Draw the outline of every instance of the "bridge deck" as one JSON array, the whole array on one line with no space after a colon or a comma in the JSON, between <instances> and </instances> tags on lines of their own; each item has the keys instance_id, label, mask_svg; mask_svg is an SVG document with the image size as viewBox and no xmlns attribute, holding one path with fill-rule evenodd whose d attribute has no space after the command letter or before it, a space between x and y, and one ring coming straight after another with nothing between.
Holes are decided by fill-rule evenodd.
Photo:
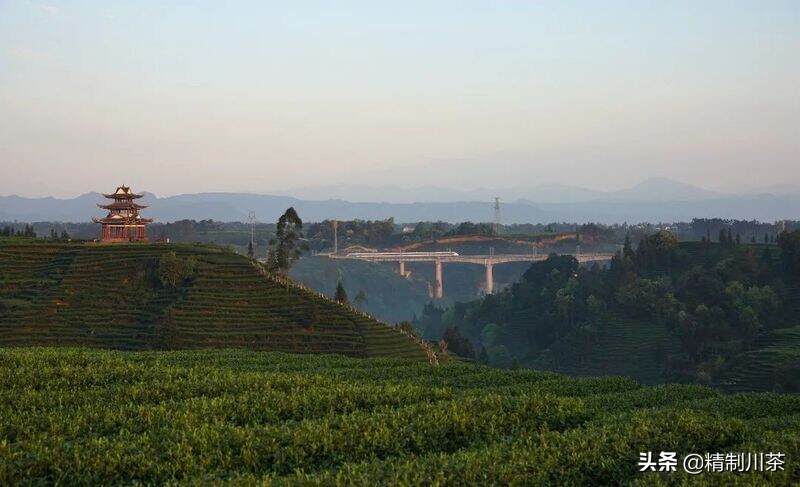
<instances>
[{"instance_id":1,"label":"bridge deck","mask_svg":"<svg viewBox=\"0 0 800 487\"><path fill-rule=\"evenodd\" d=\"M364 253L340 255L329 254L329 258L342 259L354 259L375 262L433 262L452 263L497 264L513 262L533 262L542 261L548 259L548 254L500 254L478 255L460 255L453 252L418 252L376 252L374 253ZM614 254L604 253L582 253L580 254L558 254L562 255L572 255L580 262L589 262L610 260Z\"/></svg>"}]
</instances>

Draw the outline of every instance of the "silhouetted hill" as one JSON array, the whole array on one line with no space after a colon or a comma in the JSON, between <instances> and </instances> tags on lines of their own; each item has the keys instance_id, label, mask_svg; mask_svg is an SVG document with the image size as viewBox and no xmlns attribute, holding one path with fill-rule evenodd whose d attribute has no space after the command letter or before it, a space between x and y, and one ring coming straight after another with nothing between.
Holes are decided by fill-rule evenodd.
<instances>
[{"instance_id":1,"label":"silhouetted hill","mask_svg":"<svg viewBox=\"0 0 800 487\"><path fill-rule=\"evenodd\" d=\"M726 195L663 179L650 179L628 190L594 194L592 200L578 201L589 194L573 188L550 188L547 199L552 199L555 192L564 190L567 202L545 202L523 199L502 203L503 223L546 223L555 221L613 223L689 221L694 218L722 218L770 221L796 218L800 211L800 193ZM260 221L274 222L288 206L294 206L305 221L320 221L333 218L345 220L355 219L380 220L392 217L398 222L442 220L451 222L474 221L493 221L493 210L490 198L444 202L387 203L383 202L354 202L341 199L316 200L274 195L217 192L211 193L186 194L160 198L148 193L142 202L151 206L142 213L163 222L187 219L229 221L246 221L249 211L255 211ZM95 206L104 199L98 193L88 193L72 199L30 198L15 196L0 196L0 221L86 221L103 213Z\"/></svg>"},{"instance_id":2,"label":"silhouetted hill","mask_svg":"<svg viewBox=\"0 0 800 487\"><path fill-rule=\"evenodd\" d=\"M490 201L495 197L499 197L506 202L522 201L538 204L582 203L601 200L681 201L724 197L725 193L710 190L665 178L650 178L632 187L616 191L601 191L571 185L554 183L529 186L524 185L498 188L481 188L465 190L434 186L405 187L396 185L383 185L373 186L361 184L345 184L314 186L292 189L280 194L299 198L315 200L326 199L338 199L356 202L421 203L441 203L459 201ZM775 192L779 194L787 194L785 190Z\"/></svg>"},{"instance_id":3,"label":"silhouetted hill","mask_svg":"<svg viewBox=\"0 0 800 487\"><path fill-rule=\"evenodd\" d=\"M703 200L719 198L726 196L722 193L708 190L699 187L665 178L650 178L628 189L606 193L597 199L620 199L642 201L682 201Z\"/></svg>"}]
</instances>

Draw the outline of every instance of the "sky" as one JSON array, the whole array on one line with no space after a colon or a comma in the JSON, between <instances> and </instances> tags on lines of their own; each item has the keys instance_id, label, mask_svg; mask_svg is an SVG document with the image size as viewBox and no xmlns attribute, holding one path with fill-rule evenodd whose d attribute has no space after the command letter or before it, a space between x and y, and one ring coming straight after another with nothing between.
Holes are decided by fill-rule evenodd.
<instances>
[{"instance_id":1,"label":"sky","mask_svg":"<svg viewBox=\"0 0 800 487\"><path fill-rule=\"evenodd\" d=\"M800 11L799 1L568 1L300 1L70 1L0 0L0 194L73 196L90 191L108 191L123 183L161 195L212 191L281 192L296 187L348 183L440 186L464 189L561 183L606 190L621 189L649 177L667 177L717 190L800 183Z\"/></svg>"}]
</instances>

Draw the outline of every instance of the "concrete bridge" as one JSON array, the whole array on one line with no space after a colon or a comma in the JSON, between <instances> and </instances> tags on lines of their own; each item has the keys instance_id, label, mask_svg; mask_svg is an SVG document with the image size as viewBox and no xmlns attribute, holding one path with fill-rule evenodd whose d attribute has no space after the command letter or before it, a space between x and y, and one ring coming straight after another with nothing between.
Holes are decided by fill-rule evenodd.
<instances>
[{"instance_id":1,"label":"concrete bridge","mask_svg":"<svg viewBox=\"0 0 800 487\"><path fill-rule=\"evenodd\" d=\"M514 262L532 262L543 261L548 258L548 254L537 253L523 254L461 255L455 252L355 252L344 254L327 254L328 258L339 259L354 259L372 262L399 262L399 274L405 277L408 275L405 269L405 262L433 262L435 266L435 280L433 294L435 298L439 299L443 298L443 263L464 263L484 265L486 270L485 294L492 294L494 285L493 276L493 265ZM572 255L580 263L600 262L610 260L614 254L604 253L574 253L558 255Z\"/></svg>"}]
</instances>

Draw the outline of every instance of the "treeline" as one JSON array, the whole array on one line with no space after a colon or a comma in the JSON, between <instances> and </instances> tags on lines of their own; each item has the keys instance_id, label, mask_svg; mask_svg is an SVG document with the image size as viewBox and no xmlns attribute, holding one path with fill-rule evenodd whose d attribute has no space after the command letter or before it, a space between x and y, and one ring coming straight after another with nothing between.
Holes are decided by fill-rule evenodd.
<instances>
[{"instance_id":1,"label":"treeline","mask_svg":"<svg viewBox=\"0 0 800 487\"><path fill-rule=\"evenodd\" d=\"M22 237L33 238L38 237L33 227L29 224L25 224L24 227L15 226L11 225L4 225L0 231L0 236L7 237Z\"/></svg>"},{"instance_id":2,"label":"treeline","mask_svg":"<svg viewBox=\"0 0 800 487\"><path fill-rule=\"evenodd\" d=\"M693 219L690 224L675 224L674 232L682 240L707 240L725 243L726 240L755 243L775 243L782 232L800 229L800 221L786 220L773 223L760 222L753 220L749 221L717 219Z\"/></svg>"},{"instance_id":3,"label":"treeline","mask_svg":"<svg viewBox=\"0 0 800 487\"><path fill-rule=\"evenodd\" d=\"M415 324L427 339L436 340L447 336L459 343L448 346L452 350L473 348L472 357L499 366L510 366L514 359L532 361L543 353L571 354L573 359L589 352L609 321L620 317L661 325L679 340L679 349L658 358L672 380L712 382L735 355L757 346L758 337L770 331L796 325L798 281L800 274L800 230L785 231L777 236L775 245L737 243L735 236L730 239L726 228L722 244L712 241L680 243L674 233L661 231L643 238L635 248L629 238L607 268L580 266L572 256L551 255L549 260L532 265L519 282L499 294L444 309L429 304ZM468 347L460 338L469 340Z\"/></svg>"},{"instance_id":4,"label":"treeline","mask_svg":"<svg viewBox=\"0 0 800 487\"><path fill-rule=\"evenodd\" d=\"M339 250L354 245L360 245L370 247L382 247L390 245L396 241L392 236L401 231L392 218L386 220L368 221L362 220L340 221L336 222L336 228ZM334 246L334 222L329 220L316 223L310 223L306 234L310 242L311 248L318 251L324 251L331 250Z\"/></svg>"},{"instance_id":5,"label":"treeline","mask_svg":"<svg viewBox=\"0 0 800 487\"><path fill-rule=\"evenodd\" d=\"M33 226L29 224L25 224L24 226L4 225L0 230L0 237L38 238L39 236ZM70 235L63 229L60 234L53 228L50 228L50 231L47 240L55 242L67 242L71 240Z\"/></svg>"},{"instance_id":6,"label":"treeline","mask_svg":"<svg viewBox=\"0 0 800 487\"><path fill-rule=\"evenodd\" d=\"M154 222L148 226L148 234L151 241L159 240L180 243L212 243L232 246L240 250L245 249L250 241L251 227L248 223L234 222L220 222L212 220L181 220L168 223ZM100 224L88 222L77 223L49 222L22 223L18 222L0 222L3 233L7 227L9 234L32 237L51 238L56 234L60 240L66 234L73 240L91 241L100 238ZM256 247L261 256L265 255L269 240L274 237L276 227L275 223L256 223L255 228Z\"/></svg>"},{"instance_id":7,"label":"treeline","mask_svg":"<svg viewBox=\"0 0 800 487\"><path fill-rule=\"evenodd\" d=\"M500 225L495 233L509 237L542 236L575 232L582 241L621 245L626 237L636 242L658 231L668 230L682 241L700 241L723 242L727 239L744 243L764 243L775 244L780 233L800 228L800 221L786 221L771 223L754 221L711 219L695 219L690 222L621 224L607 225L594 223L578 224L564 222ZM495 236L494 224L466 222L455 224L439 221L435 222L397 223L392 218L385 220L354 220L338 222L338 241L340 249L353 245L380 248L389 248L417 242L434 241L442 237L464 235ZM151 240L167 240L185 243L196 242L230 245L245 253L250 241L251 225L243 222L222 222L211 220L182 220L168 223L155 222L147 227ZM89 223L35 222L0 222L0 226L7 227L15 235L30 227L35 234L41 236L66 233L76 240L93 240L99 237L99 224ZM310 249L316 251L330 251L334 245L332 220L306 224L306 237ZM268 243L274 236L276 228L275 223L255 223L255 254L264 257Z\"/></svg>"}]
</instances>

